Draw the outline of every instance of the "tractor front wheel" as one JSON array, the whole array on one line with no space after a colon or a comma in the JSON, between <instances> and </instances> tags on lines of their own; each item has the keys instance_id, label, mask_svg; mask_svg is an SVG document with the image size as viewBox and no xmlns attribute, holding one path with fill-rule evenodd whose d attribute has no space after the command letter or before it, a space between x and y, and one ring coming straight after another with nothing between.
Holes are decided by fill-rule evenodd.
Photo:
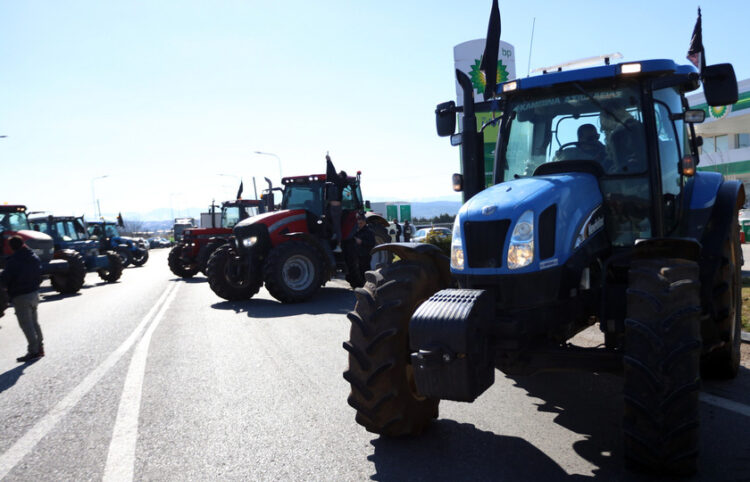
<instances>
[{"instance_id":1,"label":"tractor front wheel","mask_svg":"<svg viewBox=\"0 0 750 482\"><path fill-rule=\"evenodd\" d=\"M687 475L696 471L699 436L698 431L701 345L699 268L697 262L681 259L647 259L633 261L629 273L623 362L624 368L624 412L623 416L624 450L626 461L632 468L676 475Z\"/></svg>"},{"instance_id":2,"label":"tractor front wheel","mask_svg":"<svg viewBox=\"0 0 750 482\"><path fill-rule=\"evenodd\" d=\"M121 259L122 260L122 264L124 268L128 267L132 262L132 255L129 249L124 247L116 247L116 252Z\"/></svg>"},{"instance_id":3,"label":"tractor front wheel","mask_svg":"<svg viewBox=\"0 0 750 482\"><path fill-rule=\"evenodd\" d=\"M209 258L206 271L210 288L220 297L230 301L241 301L251 299L259 290L263 283L260 273L250 269L247 262L239 256L231 245L225 244L216 249Z\"/></svg>"},{"instance_id":4,"label":"tractor front wheel","mask_svg":"<svg viewBox=\"0 0 750 482\"><path fill-rule=\"evenodd\" d=\"M116 282L121 276L124 268L122 264L122 261L118 254L112 251L107 251L106 254L108 261L108 267L98 270L98 274L101 279L109 283Z\"/></svg>"},{"instance_id":5,"label":"tractor front wheel","mask_svg":"<svg viewBox=\"0 0 750 482\"><path fill-rule=\"evenodd\" d=\"M370 432L390 436L412 435L421 433L438 415L439 400L424 397L417 391L410 358L408 327L412 314L420 304L442 288L438 271L432 264L403 260L366 274L367 281L364 287L354 290L357 300L354 311L347 315L352 324L349 341L343 344L349 355L349 367L344 376L351 386L348 402L356 411L356 421Z\"/></svg>"},{"instance_id":6,"label":"tractor front wheel","mask_svg":"<svg viewBox=\"0 0 750 482\"><path fill-rule=\"evenodd\" d=\"M63 274L54 274L50 277L53 288L61 294L71 294L76 293L80 290L84 283L86 274L86 268L85 261L81 254L73 250L65 249L54 252L54 259L65 259L68 263L68 271Z\"/></svg>"},{"instance_id":7,"label":"tractor front wheel","mask_svg":"<svg viewBox=\"0 0 750 482\"><path fill-rule=\"evenodd\" d=\"M149 253L148 249L142 248L144 249L138 248L132 256L132 261L134 266L139 267L143 265L148 261L149 257Z\"/></svg>"},{"instance_id":8,"label":"tractor front wheel","mask_svg":"<svg viewBox=\"0 0 750 482\"><path fill-rule=\"evenodd\" d=\"M712 351L706 355L702 363L702 373L705 378L722 379L732 379L738 375L740 363L741 351L742 298L741 293L742 275L741 277L742 255L739 236L739 226L735 223L728 238L724 242L722 255L719 261L720 265L713 283L713 305L714 313L709 322L714 322L719 328L724 345Z\"/></svg>"},{"instance_id":9,"label":"tractor front wheel","mask_svg":"<svg viewBox=\"0 0 750 482\"><path fill-rule=\"evenodd\" d=\"M183 246L180 244L176 244L170 251L168 258L168 265L173 274L182 278L188 279L193 277L199 270L197 263L187 263L182 257Z\"/></svg>"},{"instance_id":10,"label":"tractor front wheel","mask_svg":"<svg viewBox=\"0 0 750 482\"><path fill-rule=\"evenodd\" d=\"M272 296L283 303L295 303L305 301L313 296L321 288L324 262L316 248L307 242L294 240L285 242L271 250L264 267L264 276L266 287Z\"/></svg>"}]
</instances>

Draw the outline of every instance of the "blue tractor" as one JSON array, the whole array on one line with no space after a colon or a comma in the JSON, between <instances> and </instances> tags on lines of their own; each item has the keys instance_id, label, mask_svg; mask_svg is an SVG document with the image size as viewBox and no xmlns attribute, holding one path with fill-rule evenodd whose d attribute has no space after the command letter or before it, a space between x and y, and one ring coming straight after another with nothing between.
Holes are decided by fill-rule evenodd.
<instances>
[{"instance_id":1,"label":"blue tractor","mask_svg":"<svg viewBox=\"0 0 750 482\"><path fill-rule=\"evenodd\" d=\"M696 171L701 143L692 126L704 120L704 110L690 110L684 94L703 86L708 106L728 105L737 101L737 83L730 63L704 67L702 71L667 60L647 60L548 73L501 83L486 102L475 102L470 78L458 70L456 74L463 91L464 106L449 101L436 107L438 133L461 145L462 173L454 175L454 187L463 190L465 202L454 221L450 259L427 244L387 244L374 249L391 251L401 260L368 274L366 286L357 290L349 341L343 344L350 357L344 377L352 386L348 402L356 411L356 421L372 432L389 436L419 434L437 415L440 399L472 402L494 382L495 368L511 375L566 369L621 372L624 378L623 449L628 466L682 475L697 470L699 391L701 377L727 379L738 374L741 332L741 254L737 215L745 200L744 186L717 173ZM492 181L486 187L482 127L476 126L478 112L495 113L489 122L499 125ZM569 339L594 324L604 333L602 347L571 346ZM457 112L463 115L463 131L454 135Z\"/></svg>"},{"instance_id":2,"label":"blue tractor","mask_svg":"<svg viewBox=\"0 0 750 482\"><path fill-rule=\"evenodd\" d=\"M55 250L71 250L76 252L82 257L87 273L96 271L102 280L110 283L115 282L121 277L123 266L120 256L113 251L100 252L98 240L89 239L83 218L71 216L33 215L28 218L33 230L48 234L54 241Z\"/></svg>"},{"instance_id":3,"label":"blue tractor","mask_svg":"<svg viewBox=\"0 0 750 482\"><path fill-rule=\"evenodd\" d=\"M96 221L87 223L88 234L92 239L99 240L101 250L112 250L119 255L122 261L123 267L128 267L131 263L135 266L141 266L146 263L149 257L148 245L143 239L121 236L117 226L124 226L118 216L118 222L106 221Z\"/></svg>"}]
</instances>

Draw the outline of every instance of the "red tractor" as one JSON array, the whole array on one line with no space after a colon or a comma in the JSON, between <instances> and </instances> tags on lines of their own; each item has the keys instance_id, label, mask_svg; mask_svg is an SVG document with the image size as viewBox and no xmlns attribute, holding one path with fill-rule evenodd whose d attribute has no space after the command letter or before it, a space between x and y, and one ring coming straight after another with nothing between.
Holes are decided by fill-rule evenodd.
<instances>
[{"instance_id":1,"label":"red tractor","mask_svg":"<svg viewBox=\"0 0 750 482\"><path fill-rule=\"evenodd\" d=\"M54 289L63 294L70 294L78 292L84 283L86 272L86 265L83 257L77 251L70 249L61 249L55 250L54 241L49 235L31 229L27 216L26 206L21 205L0 205L0 240L2 251L0 258L0 269L4 268L6 259L12 252L8 244L9 238L14 235L20 236L28 247L34 251L42 262L43 275L49 276Z\"/></svg>"},{"instance_id":2,"label":"red tractor","mask_svg":"<svg viewBox=\"0 0 750 482\"><path fill-rule=\"evenodd\" d=\"M343 189L341 223L342 240L340 252L334 252L333 230L327 196L326 175L318 174L283 178L281 209L243 220L235 226L228 243L215 250L208 261L207 274L210 287L219 296L229 301L247 300L256 294L264 284L272 296L285 303L302 302L311 297L338 272L343 272L352 287L362 286L364 281L352 236L356 230L356 214L365 208L360 188L360 173L355 177L348 176ZM389 242L386 219L374 213L366 213L367 222L375 234L376 245ZM267 196L269 205L273 205L273 189L269 189Z\"/></svg>"},{"instance_id":3,"label":"red tractor","mask_svg":"<svg viewBox=\"0 0 750 482\"><path fill-rule=\"evenodd\" d=\"M239 199L234 201L226 201L221 204L221 219L220 226L216 226L197 228L189 228L184 231L182 237L171 250L168 257L168 264L172 272L176 275L183 278L190 278L199 272L206 274L207 261L214 250L227 242L228 237L232 234L232 228L239 222L245 219L266 212L264 201ZM214 211L215 205L211 205L211 212L212 225L214 222Z\"/></svg>"}]
</instances>

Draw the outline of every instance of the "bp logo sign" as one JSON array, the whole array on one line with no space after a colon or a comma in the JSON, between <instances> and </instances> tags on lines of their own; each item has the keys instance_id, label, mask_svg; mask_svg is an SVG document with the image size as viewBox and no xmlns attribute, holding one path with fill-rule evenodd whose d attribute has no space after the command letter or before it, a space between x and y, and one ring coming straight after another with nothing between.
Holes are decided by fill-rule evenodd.
<instances>
[{"instance_id":1,"label":"bp logo sign","mask_svg":"<svg viewBox=\"0 0 750 482\"><path fill-rule=\"evenodd\" d=\"M710 116L716 119L721 119L725 117L729 114L731 106L723 106L715 107L709 106L708 108Z\"/></svg>"},{"instance_id":2,"label":"bp logo sign","mask_svg":"<svg viewBox=\"0 0 750 482\"><path fill-rule=\"evenodd\" d=\"M484 93L486 86L486 80L484 72L480 70L481 59L476 59L474 63L471 67L470 75L472 84L475 90L480 94ZM507 81L509 77L507 68L500 59L498 60L497 67L497 72L496 76L498 84Z\"/></svg>"}]
</instances>

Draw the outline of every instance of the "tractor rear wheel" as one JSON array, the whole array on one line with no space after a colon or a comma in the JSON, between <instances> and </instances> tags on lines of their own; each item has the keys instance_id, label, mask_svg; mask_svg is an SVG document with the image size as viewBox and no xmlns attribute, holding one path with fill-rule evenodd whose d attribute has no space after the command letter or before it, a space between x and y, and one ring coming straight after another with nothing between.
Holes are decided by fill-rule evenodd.
<instances>
[{"instance_id":1,"label":"tractor rear wheel","mask_svg":"<svg viewBox=\"0 0 750 482\"><path fill-rule=\"evenodd\" d=\"M98 270L98 275L102 280L110 283L115 282L121 277L124 268L122 264L122 261L118 254L112 251L107 251L106 254L108 261L108 267Z\"/></svg>"},{"instance_id":2,"label":"tractor rear wheel","mask_svg":"<svg viewBox=\"0 0 750 482\"><path fill-rule=\"evenodd\" d=\"M149 257L149 253L148 249L137 249L132 256L132 262L134 266L139 267L143 265L148 261Z\"/></svg>"},{"instance_id":3,"label":"tractor rear wheel","mask_svg":"<svg viewBox=\"0 0 750 482\"><path fill-rule=\"evenodd\" d=\"M121 257L123 267L125 268L129 266L132 262L132 255L129 249L123 247L119 247L115 249L120 259Z\"/></svg>"},{"instance_id":4,"label":"tractor rear wheel","mask_svg":"<svg viewBox=\"0 0 750 482\"><path fill-rule=\"evenodd\" d=\"M354 310L347 315L352 324L349 341L343 344L349 355L349 368L342 376L350 383L351 389L347 402L356 410L356 421L370 432L390 436L411 435L421 433L438 415L439 400L426 398L417 391L410 359L408 327L412 314L420 304L442 288L438 270L431 264L403 260L377 270L368 272L365 287L354 290L357 300Z\"/></svg>"},{"instance_id":5,"label":"tractor rear wheel","mask_svg":"<svg viewBox=\"0 0 750 482\"><path fill-rule=\"evenodd\" d=\"M735 222L729 237L725 240L716 276L713 285L713 305L714 313L709 322L714 322L719 328L724 345L712 351L705 356L702 365L702 373L705 378L722 379L730 379L736 377L739 371L741 352L742 299L741 290L742 279L741 275L742 255L739 237L739 226Z\"/></svg>"},{"instance_id":6,"label":"tractor rear wheel","mask_svg":"<svg viewBox=\"0 0 750 482\"><path fill-rule=\"evenodd\" d=\"M65 259L68 263L68 271L63 274L54 274L50 277L53 288L61 294L71 294L76 293L80 290L84 283L87 270L86 269L85 261L81 254L76 251L67 249L55 251L53 258L58 259Z\"/></svg>"},{"instance_id":7,"label":"tractor rear wheel","mask_svg":"<svg viewBox=\"0 0 750 482\"><path fill-rule=\"evenodd\" d=\"M208 282L211 289L220 297L230 301L241 301L250 299L259 291L263 281L260 273L249 269L247 262L237 255L233 247L229 244L224 244L216 249L208 260L207 269Z\"/></svg>"},{"instance_id":8,"label":"tractor rear wheel","mask_svg":"<svg viewBox=\"0 0 750 482\"><path fill-rule=\"evenodd\" d=\"M182 252L183 246L180 244L176 244L170 251L168 258L168 265L173 274L182 278L188 279L193 277L199 270L197 263L186 263L182 256Z\"/></svg>"},{"instance_id":9,"label":"tractor rear wheel","mask_svg":"<svg viewBox=\"0 0 750 482\"><path fill-rule=\"evenodd\" d=\"M696 470L699 435L698 430L701 346L699 268L696 262L682 259L646 259L633 261L629 273L629 286L627 292L627 317L625 321L624 363L624 413L623 417L624 453L627 463L634 469L681 475L691 474Z\"/></svg>"},{"instance_id":10,"label":"tractor rear wheel","mask_svg":"<svg viewBox=\"0 0 750 482\"><path fill-rule=\"evenodd\" d=\"M304 241L291 240L280 244L271 250L264 267L264 277L266 288L273 297L284 303L294 303L306 301L310 298L321 288L324 262L317 248Z\"/></svg>"}]
</instances>

